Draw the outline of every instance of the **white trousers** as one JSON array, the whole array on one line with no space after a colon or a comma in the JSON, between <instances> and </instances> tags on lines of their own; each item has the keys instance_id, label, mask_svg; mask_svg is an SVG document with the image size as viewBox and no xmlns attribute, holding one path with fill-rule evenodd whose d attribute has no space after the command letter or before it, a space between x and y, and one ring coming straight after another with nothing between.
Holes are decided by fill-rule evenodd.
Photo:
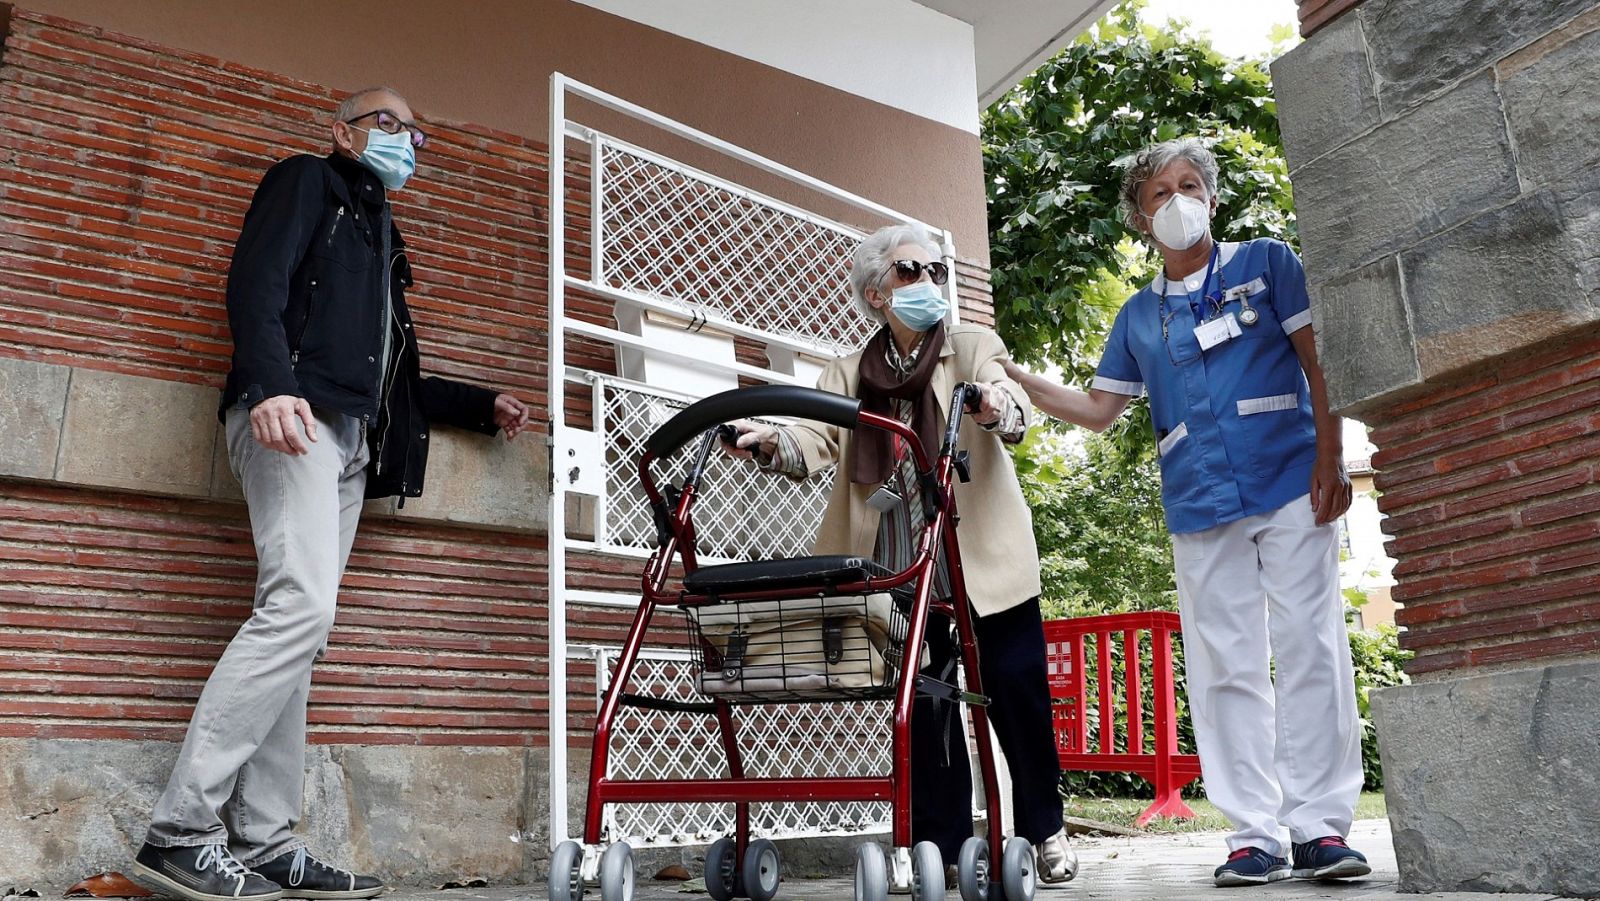
<instances>
[{"instance_id":1,"label":"white trousers","mask_svg":"<svg viewBox=\"0 0 1600 901\"><path fill-rule=\"evenodd\" d=\"M1281 834L1285 826L1293 843L1348 833L1363 780L1359 722L1352 665L1338 582L1337 525L1316 525L1308 495L1278 509L1199 532L1173 535L1188 697L1207 798L1229 818L1236 830L1228 839L1229 851L1253 845L1278 856L1288 856Z\"/></svg>"}]
</instances>

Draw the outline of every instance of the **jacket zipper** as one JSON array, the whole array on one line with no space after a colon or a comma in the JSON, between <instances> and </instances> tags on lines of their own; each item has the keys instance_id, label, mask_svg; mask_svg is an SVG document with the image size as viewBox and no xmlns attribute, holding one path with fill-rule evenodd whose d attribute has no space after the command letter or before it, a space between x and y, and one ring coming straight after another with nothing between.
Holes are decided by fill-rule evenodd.
<instances>
[{"instance_id":1,"label":"jacket zipper","mask_svg":"<svg viewBox=\"0 0 1600 901\"><path fill-rule=\"evenodd\" d=\"M399 341L399 348L394 359L386 365L385 382L381 389L380 417L384 425L376 445L375 475L381 475L383 464L383 449L387 434L392 422L388 414L388 403L391 390L398 373L405 349L405 337L403 329L399 329L395 339ZM392 289L395 265L404 253L397 252L391 258L389 283L390 297L386 299L385 305L388 311L385 327L392 331L396 331L395 326L399 324L392 304Z\"/></svg>"},{"instance_id":2,"label":"jacket zipper","mask_svg":"<svg viewBox=\"0 0 1600 901\"><path fill-rule=\"evenodd\" d=\"M296 339L291 352L291 367L296 366L300 355L300 350L303 344L304 336L308 328L314 305L317 281L312 279L309 286L310 290L307 296L305 315L296 336Z\"/></svg>"},{"instance_id":3,"label":"jacket zipper","mask_svg":"<svg viewBox=\"0 0 1600 901\"><path fill-rule=\"evenodd\" d=\"M330 228L326 241L327 246L331 247L332 243L345 212L345 208L341 206L337 209L335 221Z\"/></svg>"}]
</instances>

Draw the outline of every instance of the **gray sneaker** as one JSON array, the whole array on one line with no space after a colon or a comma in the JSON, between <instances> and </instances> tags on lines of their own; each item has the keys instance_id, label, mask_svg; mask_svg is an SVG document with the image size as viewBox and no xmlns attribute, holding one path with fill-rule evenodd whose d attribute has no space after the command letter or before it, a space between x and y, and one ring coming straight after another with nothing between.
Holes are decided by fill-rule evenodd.
<instances>
[{"instance_id":1,"label":"gray sneaker","mask_svg":"<svg viewBox=\"0 0 1600 901\"><path fill-rule=\"evenodd\" d=\"M1063 884L1074 879L1079 869L1079 862L1077 854L1071 846L1065 827L1035 846L1038 880L1044 884Z\"/></svg>"},{"instance_id":2,"label":"gray sneaker","mask_svg":"<svg viewBox=\"0 0 1600 901\"><path fill-rule=\"evenodd\" d=\"M195 901L279 901L284 894L277 884L246 867L231 855L225 845L216 844L162 848L146 842L137 853L131 876L133 880L159 894Z\"/></svg>"},{"instance_id":3,"label":"gray sneaker","mask_svg":"<svg viewBox=\"0 0 1600 901\"><path fill-rule=\"evenodd\" d=\"M371 898L383 892L384 886L376 877L359 875L332 866L310 855L305 848L301 847L256 866L260 873L283 888L283 897L287 899L315 899L330 900Z\"/></svg>"}]
</instances>

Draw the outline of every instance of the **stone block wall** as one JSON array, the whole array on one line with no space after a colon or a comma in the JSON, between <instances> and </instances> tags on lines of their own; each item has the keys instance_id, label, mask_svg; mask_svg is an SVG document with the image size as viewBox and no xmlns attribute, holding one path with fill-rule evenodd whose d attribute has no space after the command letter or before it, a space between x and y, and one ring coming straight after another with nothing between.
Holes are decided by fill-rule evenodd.
<instances>
[{"instance_id":1,"label":"stone block wall","mask_svg":"<svg viewBox=\"0 0 1600 901\"><path fill-rule=\"evenodd\" d=\"M1470 665L1595 651L1570 633L1590 629L1570 612L1600 600L1600 570L1586 552L1600 528L1593 454L1594 402L1600 379L1592 361L1594 332L1600 322L1600 110L1593 86L1600 78L1600 5L1593 0L1499 3L1484 0L1370 1L1335 19L1273 65L1321 353L1334 406L1375 426L1377 483L1391 532L1405 645L1419 652L1411 671L1426 676ZM1555 505L1524 516L1525 503Z\"/></svg>"},{"instance_id":2,"label":"stone block wall","mask_svg":"<svg viewBox=\"0 0 1600 901\"><path fill-rule=\"evenodd\" d=\"M1515 891L1589 897L1600 893L1600 876L1574 841L1599 810L1587 774L1600 767L1595 744L1575 737L1600 714L1591 689L1600 647L1600 195L1600 3L1595 0L1301 0L1305 42L1272 66L1321 354L1334 407L1372 425L1380 509L1387 514L1402 646L1416 654L1406 667L1418 684L1384 690L1374 703L1403 887L1413 891Z\"/></svg>"},{"instance_id":3,"label":"stone block wall","mask_svg":"<svg viewBox=\"0 0 1600 901\"><path fill-rule=\"evenodd\" d=\"M1483 359L1528 348L1595 320L1600 277L1592 258L1600 233L1593 162L1600 159L1600 144L1592 140L1600 117L1592 85L1600 74L1600 14L1592 0L1510 3L1466 0L1367 3L1328 25L1273 66L1301 233L1335 407L1369 413L1397 394L1459 376Z\"/></svg>"}]
</instances>

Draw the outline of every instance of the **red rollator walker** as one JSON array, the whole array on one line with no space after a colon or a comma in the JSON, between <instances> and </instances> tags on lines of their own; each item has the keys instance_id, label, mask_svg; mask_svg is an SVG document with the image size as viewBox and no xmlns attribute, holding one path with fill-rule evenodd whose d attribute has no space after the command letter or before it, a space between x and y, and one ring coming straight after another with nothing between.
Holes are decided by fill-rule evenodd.
<instances>
[{"instance_id":1,"label":"red rollator walker","mask_svg":"<svg viewBox=\"0 0 1600 901\"><path fill-rule=\"evenodd\" d=\"M586 884L599 884L603 901L631 901L634 885L632 850L624 840L600 845L603 804L710 802L735 804L735 834L718 839L707 851L705 882L713 901L773 901L781 882L781 858L773 841L751 838L749 806L761 802L889 802L892 810L892 854L869 842L858 848L854 884L856 901L882 901L888 892L909 892L920 901L944 901L945 863L933 842L911 843L911 722L914 698L921 693L971 709L988 813L987 836L967 839L956 865L962 901L1032 901L1036 881L1033 848L1021 837L1003 841L999 793L973 626L956 537L954 478L969 479L967 454L956 450L963 411L979 400L976 386L956 386L938 459L930 459L914 430L895 419L861 410L860 400L806 388L770 385L729 391L701 400L678 413L648 437L638 471L654 512L658 547L643 571L643 596L597 719L590 769L583 843L563 842L552 855L548 894L552 901L579 901ZM908 565L897 571L867 558L845 555L806 556L701 566L697 561L693 512L714 446L733 437L730 419L788 416L849 429L865 426L890 432L910 450L915 473L908 479L903 468L886 488L893 506L916 513L909 525L916 546ZM893 700L891 772L875 776L753 777L745 774L731 709L737 705L840 702ZM716 718L728 771L726 779L617 780L606 777L613 725L622 705ZM687 614L697 695L689 700L630 694L629 687L652 616L665 606ZM918 673L930 611L942 613L955 622L966 687ZM694 455L681 486L657 487L650 466L695 441ZM937 598L934 591L941 550L948 578L949 599ZM682 580L672 579L673 563L682 562Z\"/></svg>"}]
</instances>

